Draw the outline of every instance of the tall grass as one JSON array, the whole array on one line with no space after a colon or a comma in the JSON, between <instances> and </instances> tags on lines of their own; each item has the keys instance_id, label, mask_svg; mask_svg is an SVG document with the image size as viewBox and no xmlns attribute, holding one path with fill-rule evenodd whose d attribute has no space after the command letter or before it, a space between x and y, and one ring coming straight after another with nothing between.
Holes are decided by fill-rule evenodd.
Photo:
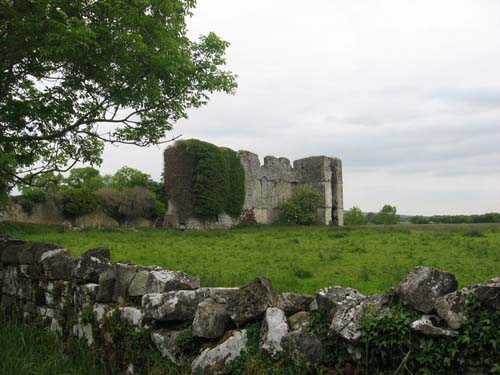
<instances>
[{"instance_id":1,"label":"tall grass","mask_svg":"<svg viewBox=\"0 0 500 375\"><path fill-rule=\"evenodd\" d=\"M64 353L64 345L59 338L48 330L22 324L4 313L0 312L0 375L103 375L96 368L96 363L92 354L85 348L84 344L76 345L73 349L70 356Z\"/></svg>"}]
</instances>

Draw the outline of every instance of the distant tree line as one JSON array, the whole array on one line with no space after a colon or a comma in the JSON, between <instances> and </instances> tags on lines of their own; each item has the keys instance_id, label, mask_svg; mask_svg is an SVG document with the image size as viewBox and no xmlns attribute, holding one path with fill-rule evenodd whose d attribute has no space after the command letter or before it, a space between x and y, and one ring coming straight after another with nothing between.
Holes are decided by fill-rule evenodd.
<instances>
[{"instance_id":1,"label":"distant tree line","mask_svg":"<svg viewBox=\"0 0 500 375\"><path fill-rule=\"evenodd\" d=\"M68 176L51 173L41 175L34 179L32 186L21 186L21 195L11 198L13 202L19 204L27 214L32 214L36 205L41 204L50 199L60 207L65 218L71 220L83 215L92 213L100 210L114 219L120 224L125 224L137 218L143 218L155 220L163 216L166 210L166 202L163 184L152 180L150 175L133 168L125 167L120 169L113 175L107 175L101 176L98 170L90 167L72 169Z\"/></svg>"},{"instance_id":2,"label":"distant tree line","mask_svg":"<svg viewBox=\"0 0 500 375\"><path fill-rule=\"evenodd\" d=\"M423 224L438 223L449 224L472 223L496 223L500 222L500 213L484 213L486 214L474 215L442 215L424 216L418 215L410 218L410 222L416 224Z\"/></svg>"},{"instance_id":3,"label":"distant tree line","mask_svg":"<svg viewBox=\"0 0 500 375\"><path fill-rule=\"evenodd\" d=\"M366 214L363 213L360 208L355 206L345 213L344 217L344 221L345 225L364 225L369 224L384 225L397 224L400 219L398 214L397 216L397 207L387 204L382 207L382 208L378 213L370 212Z\"/></svg>"}]
</instances>

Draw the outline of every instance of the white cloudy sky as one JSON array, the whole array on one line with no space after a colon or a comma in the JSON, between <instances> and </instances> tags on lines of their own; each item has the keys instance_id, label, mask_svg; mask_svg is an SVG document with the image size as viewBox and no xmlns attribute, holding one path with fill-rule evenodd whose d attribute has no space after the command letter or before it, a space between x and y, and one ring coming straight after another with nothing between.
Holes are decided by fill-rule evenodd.
<instances>
[{"instance_id":1,"label":"white cloudy sky","mask_svg":"<svg viewBox=\"0 0 500 375\"><path fill-rule=\"evenodd\" d=\"M293 159L314 155L340 156L344 164L344 191L345 207L359 206L366 211L376 211L385 203L395 204L401 214L450 214L500 211L500 0L251 0L199 0L189 29L194 36L213 31L232 44L228 52L228 68L239 75L239 87L235 96L214 95L207 107L190 112L190 118L178 124L172 135L182 134L184 138L198 138L236 149L246 149L264 155L284 156ZM139 168L159 179L162 167L162 148L138 149L111 146L106 149L102 171L110 174L123 165Z\"/></svg>"}]
</instances>

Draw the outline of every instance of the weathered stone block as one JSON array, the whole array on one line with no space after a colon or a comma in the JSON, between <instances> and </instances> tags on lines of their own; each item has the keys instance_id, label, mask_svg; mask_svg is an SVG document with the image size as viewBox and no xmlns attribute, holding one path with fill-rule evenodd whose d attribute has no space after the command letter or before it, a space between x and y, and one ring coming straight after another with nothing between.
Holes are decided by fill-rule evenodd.
<instances>
[{"instance_id":1,"label":"weathered stone block","mask_svg":"<svg viewBox=\"0 0 500 375\"><path fill-rule=\"evenodd\" d=\"M272 356L280 353L283 351L282 342L283 338L288 334L289 329L286 317L284 311L280 309L271 307L267 309L262 324L260 336L260 348Z\"/></svg>"},{"instance_id":2,"label":"weathered stone block","mask_svg":"<svg viewBox=\"0 0 500 375\"><path fill-rule=\"evenodd\" d=\"M173 271L158 269L150 270L144 269L137 272L129 287L128 293L130 297L136 297L151 293L161 293L176 290L191 290L199 288L200 284L199 277L193 277L181 271Z\"/></svg>"},{"instance_id":3,"label":"weathered stone block","mask_svg":"<svg viewBox=\"0 0 500 375\"><path fill-rule=\"evenodd\" d=\"M497 310L500 310L500 277L497 277L490 280L485 283L478 285L474 293L476 298L480 302L484 305L491 307Z\"/></svg>"},{"instance_id":4,"label":"weathered stone block","mask_svg":"<svg viewBox=\"0 0 500 375\"><path fill-rule=\"evenodd\" d=\"M47 251L42 254L40 258L40 262L42 265L44 274L47 279L52 280L71 280L71 274L76 263L76 259L65 249L59 248L53 250Z\"/></svg>"},{"instance_id":5,"label":"weathered stone block","mask_svg":"<svg viewBox=\"0 0 500 375\"><path fill-rule=\"evenodd\" d=\"M453 274L430 267L419 266L412 270L400 283L395 292L400 298L402 303L418 311L425 313L430 313L434 308L435 300L439 297L455 291L458 285L456 278Z\"/></svg>"},{"instance_id":6,"label":"weathered stone block","mask_svg":"<svg viewBox=\"0 0 500 375\"><path fill-rule=\"evenodd\" d=\"M76 282L81 284L88 283L98 283L99 281L100 274L114 267L109 260L105 258L100 258L92 256L83 256L78 259L74 268L72 271L72 276Z\"/></svg>"},{"instance_id":7,"label":"weathered stone block","mask_svg":"<svg viewBox=\"0 0 500 375\"><path fill-rule=\"evenodd\" d=\"M145 319L149 320L168 321L172 321L193 320L198 304L205 296L200 295L200 293L196 291L171 291L173 292L147 294L142 297L142 307Z\"/></svg>"},{"instance_id":8,"label":"weathered stone block","mask_svg":"<svg viewBox=\"0 0 500 375\"><path fill-rule=\"evenodd\" d=\"M226 306L226 304L217 303L211 297L198 304L194 317L192 328L192 333L194 337L213 339L219 338L223 336L227 328L230 321Z\"/></svg>"},{"instance_id":9,"label":"weathered stone block","mask_svg":"<svg viewBox=\"0 0 500 375\"><path fill-rule=\"evenodd\" d=\"M191 368L192 374L229 374L229 365L245 351L248 339L246 330L241 331L234 331L229 334L226 340L215 347L205 349L193 362Z\"/></svg>"},{"instance_id":10,"label":"weathered stone block","mask_svg":"<svg viewBox=\"0 0 500 375\"><path fill-rule=\"evenodd\" d=\"M100 274L99 279L99 288L97 296L97 302L112 302L114 293L117 274L115 268L113 268L105 271Z\"/></svg>"},{"instance_id":11,"label":"weathered stone block","mask_svg":"<svg viewBox=\"0 0 500 375\"><path fill-rule=\"evenodd\" d=\"M241 325L253 320L256 320L263 317L264 314L268 307L272 307L277 306L278 298L272 287L271 280L261 277L251 281L239 288L237 298L235 303L227 307L231 318L237 325Z\"/></svg>"},{"instance_id":12,"label":"weathered stone block","mask_svg":"<svg viewBox=\"0 0 500 375\"><path fill-rule=\"evenodd\" d=\"M296 293L282 293L278 295L278 302L277 307L284 311L287 315L291 315L296 313L300 311L308 311L310 304L314 301L314 296L304 294Z\"/></svg>"}]
</instances>

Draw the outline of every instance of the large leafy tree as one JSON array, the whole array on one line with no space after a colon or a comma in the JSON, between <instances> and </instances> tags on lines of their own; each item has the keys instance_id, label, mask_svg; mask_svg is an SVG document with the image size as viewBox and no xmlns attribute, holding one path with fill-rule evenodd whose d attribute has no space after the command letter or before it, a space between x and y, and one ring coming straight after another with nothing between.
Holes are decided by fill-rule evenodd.
<instances>
[{"instance_id":1,"label":"large leafy tree","mask_svg":"<svg viewBox=\"0 0 500 375\"><path fill-rule=\"evenodd\" d=\"M0 0L0 191L4 192L16 182L28 182L33 176L41 173L66 171L79 161L98 166L105 142L146 146L167 141L165 135L179 119L187 117L186 110L206 104L210 93L218 91L232 93L236 86L235 75L222 69L227 44L212 32L193 41L187 37L186 21L195 5L193 0Z\"/></svg>"}]
</instances>

